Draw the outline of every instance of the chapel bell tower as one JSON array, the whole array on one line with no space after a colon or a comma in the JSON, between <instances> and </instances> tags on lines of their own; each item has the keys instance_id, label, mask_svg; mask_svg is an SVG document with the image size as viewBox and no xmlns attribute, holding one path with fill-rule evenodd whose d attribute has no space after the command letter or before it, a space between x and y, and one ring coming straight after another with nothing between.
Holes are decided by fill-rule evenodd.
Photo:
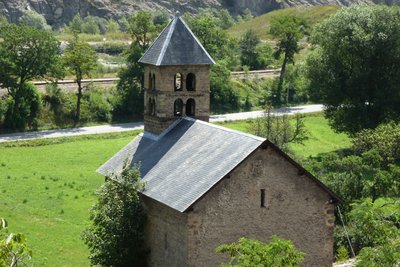
<instances>
[{"instance_id":1,"label":"chapel bell tower","mask_svg":"<svg viewBox=\"0 0 400 267\"><path fill-rule=\"evenodd\" d=\"M213 60L180 16L176 16L165 28L139 61L145 65L144 82L144 108L145 106L144 123L145 131L153 134L158 135L177 119L185 116L203 120L208 122L210 109L210 66L215 63Z\"/></svg>"}]
</instances>

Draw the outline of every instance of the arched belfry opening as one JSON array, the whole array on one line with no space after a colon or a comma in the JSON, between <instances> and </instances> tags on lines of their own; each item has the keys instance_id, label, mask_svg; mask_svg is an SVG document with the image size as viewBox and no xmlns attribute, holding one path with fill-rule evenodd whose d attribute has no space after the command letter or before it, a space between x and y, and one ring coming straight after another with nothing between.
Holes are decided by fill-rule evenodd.
<instances>
[{"instance_id":1,"label":"arched belfry opening","mask_svg":"<svg viewBox=\"0 0 400 267\"><path fill-rule=\"evenodd\" d=\"M183 101L180 99L176 99L174 103L174 116L182 116L183 110Z\"/></svg>"},{"instance_id":2,"label":"arched belfry opening","mask_svg":"<svg viewBox=\"0 0 400 267\"><path fill-rule=\"evenodd\" d=\"M177 91L182 91L182 74L180 73L176 73L174 77L174 90Z\"/></svg>"},{"instance_id":3,"label":"arched belfry opening","mask_svg":"<svg viewBox=\"0 0 400 267\"><path fill-rule=\"evenodd\" d=\"M160 134L170 126L180 117L190 117L208 122L210 109L210 73L211 65L216 64L181 17L177 16L168 24L162 32L145 53L139 61L144 65L146 81L144 88L145 104L144 125L145 131L156 135Z\"/></svg>"},{"instance_id":4,"label":"arched belfry opening","mask_svg":"<svg viewBox=\"0 0 400 267\"><path fill-rule=\"evenodd\" d=\"M187 91L195 91L196 89L196 77L193 73L189 73L186 78L186 87Z\"/></svg>"},{"instance_id":5,"label":"arched belfry opening","mask_svg":"<svg viewBox=\"0 0 400 267\"><path fill-rule=\"evenodd\" d=\"M186 116L195 116L195 100L192 98L191 98L187 100L186 105Z\"/></svg>"}]
</instances>

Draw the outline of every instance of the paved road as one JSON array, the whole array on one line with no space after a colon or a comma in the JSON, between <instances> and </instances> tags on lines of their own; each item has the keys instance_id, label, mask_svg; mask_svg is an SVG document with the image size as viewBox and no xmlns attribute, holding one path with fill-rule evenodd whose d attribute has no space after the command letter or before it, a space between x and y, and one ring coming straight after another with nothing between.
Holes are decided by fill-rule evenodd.
<instances>
[{"instance_id":1,"label":"paved road","mask_svg":"<svg viewBox=\"0 0 400 267\"><path fill-rule=\"evenodd\" d=\"M143 122L137 122L133 123L129 123L86 127L67 129L53 130L6 134L0 135L0 142L17 141L36 139L62 137L83 135L107 133L119 132L143 129ZM259 117L263 115L264 111L255 111L251 112L236 113L220 115L212 115L210 118L210 122L218 122L238 120L242 120ZM277 115L281 115L285 114L292 115L298 113L304 114L314 112L319 112L323 110L323 105L308 105L304 106L301 106L277 109L272 112Z\"/></svg>"}]
</instances>

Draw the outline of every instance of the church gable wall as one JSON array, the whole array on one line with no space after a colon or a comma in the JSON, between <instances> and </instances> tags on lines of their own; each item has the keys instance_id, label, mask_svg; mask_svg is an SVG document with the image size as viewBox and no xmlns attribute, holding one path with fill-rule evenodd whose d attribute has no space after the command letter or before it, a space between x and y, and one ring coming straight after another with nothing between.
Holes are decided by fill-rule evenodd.
<instances>
[{"instance_id":1,"label":"church gable wall","mask_svg":"<svg viewBox=\"0 0 400 267\"><path fill-rule=\"evenodd\" d=\"M187 262L187 214L179 212L153 200L143 196L143 201L147 211L147 220L145 230L145 236L146 244L150 251L148 258L149 266L156 267L163 267L167 266L172 267L177 267L186 266Z\"/></svg>"},{"instance_id":2,"label":"church gable wall","mask_svg":"<svg viewBox=\"0 0 400 267\"><path fill-rule=\"evenodd\" d=\"M193 206L193 210L188 213L188 225L189 229L188 244L189 257L187 266L219 266L221 262L226 261L228 257L214 252L215 248L222 243L230 243L235 242L241 237L254 238L267 243L273 235L292 240L297 248L306 253L305 260L302 266L331 266L333 259L333 243L334 205L329 203L331 197L310 179L299 173L298 169L279 154L271 146L265 150L260 148L233 171L228 178L224 179ZM261 201L261 189L263 189L265 198L263 205Z\"/></svg>"}]
</instances>

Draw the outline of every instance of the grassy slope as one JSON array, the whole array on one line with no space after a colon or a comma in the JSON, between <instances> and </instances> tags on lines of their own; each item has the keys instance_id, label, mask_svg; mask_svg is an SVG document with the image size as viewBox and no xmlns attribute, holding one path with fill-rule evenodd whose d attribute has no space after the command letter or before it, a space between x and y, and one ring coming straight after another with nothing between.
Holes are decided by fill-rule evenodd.
<instances>
[{"instance_id":1,"label":"grassy slope","mask_svg":"<svg viewBox=\"0 0 400 267\"><path fill-rule=\"evenodd\" d=\"M320 153L325 153L333 151L350 147L351 143L350 138L345 134L335 133L329 126L328 122L321 113L316 115L309 115L304 118L304 123L306 128L308 132L308 140L304 141L304 144L291 144L290 148L296 157L301 158L305 158L311 156L315 156ZM250 132L250 121L233 121L235 122L220 123L222 126L241 131L246 132Z\"/></svg>"},{"instance_id":2,"label":"grassy slope","mask_svg":"<svg viewBox=\"0 0 400 267\"><path fill-rule=\"evenodd\" d=\"M302 7L297 7L279 10L267 13L261 16L256 17L251 20L234 26L228 29L227 31L230 35L238 38L242 36L248 29L252 29L256 31L256 32L262 40L272 39L268 33L270 28L270 24L272 20L275 16L288 15L293 15L305 18L312 26L326 18L331 15L335 13L339 8L338 6L304 6Z\"/></svg>"},{"instance_id":3,"label":"grassy slope","mask_svg":"<svg viewBox=\"0 0 400 267\"><path fill-rule=\"evenodd\" d=\"M116 135L110 139L103 139L94 137L80 138L61 140L69 142L64 143L27 147L8 147L0 146L0 217L8 218L11 232L22 232L27 236L29 244L33 252L33 261L35 266L89 266L88 251L80 237L82 230L88 223L88 210L95 201L94 191L101 185L104 178L100 175L95 173L96 169L122 147L128 143L136 133L131 132L129 136L125 134ZM52 143L53 141L40 141L41 144Z\"/></svg>"}]
</instances>

